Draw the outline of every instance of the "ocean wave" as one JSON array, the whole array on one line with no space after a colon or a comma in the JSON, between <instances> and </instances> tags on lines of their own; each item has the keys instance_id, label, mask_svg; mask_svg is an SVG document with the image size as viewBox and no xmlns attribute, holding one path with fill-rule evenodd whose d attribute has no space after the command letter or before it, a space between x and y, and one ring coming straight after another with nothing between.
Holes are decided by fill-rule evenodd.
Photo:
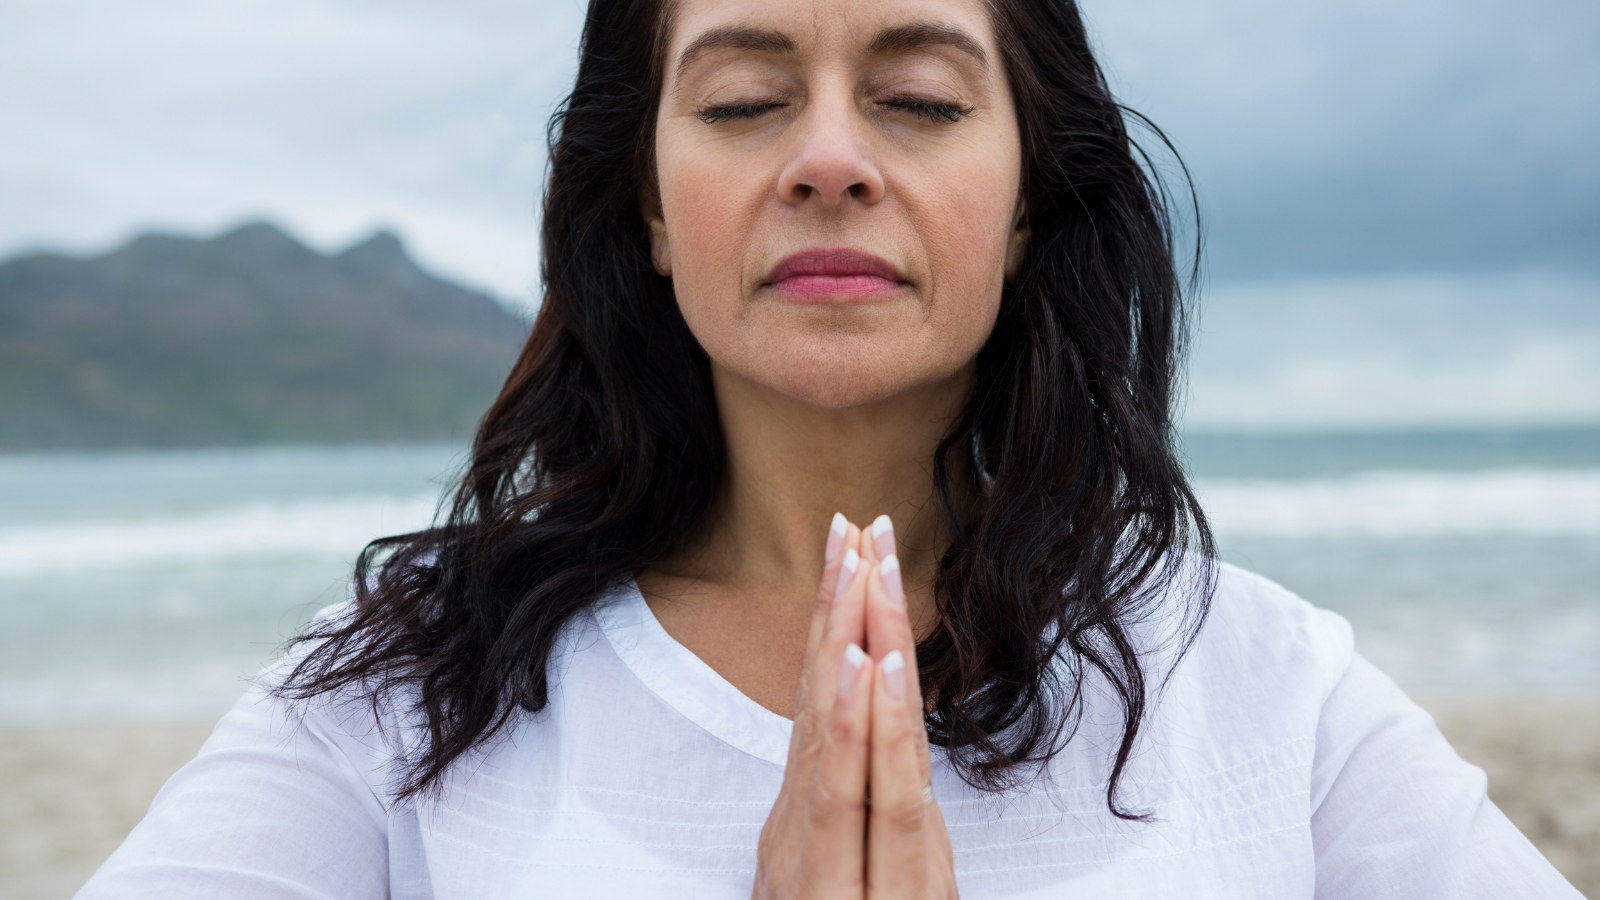
<instances>
[{"instance_id":1,"label":"ocean wave","mask_svg":"<svg viewBox=\"0 0 1600 900\"><path fill-rule=\"evenodd\" d=\"M1547 535L1600 535L1600 469L1557 470L1551 469L1460 472L1369 472L1340 477L1297 480L1197 479L1196 487L1203 507L1219 535L1295 537L1419 537L1506 534Z\"/></svg>"},{"instance_id":2,"label":"ocean wave","mask_svg":"<svg viewBox=\"0 0 1600 900\"><path fill-rule=\"evenodd\" d=\"M0 677L0 725L34 725L56 723L123 721L172 721L213 719L225 712L246 690L262 663L256 659L200 659L185 663L93 669L89 667L19 679Z\"/></svg>"},{"instance_id":3,"label":"ocean wave","mask_svg":"<svg viewBox=\"0 0 1600 900\"><path fill-rule=\"evenodd\" d=\"M131 519L79 521L0 530L0 577L28 577L62 571L129 568L150 565L197 564L244 558L290 556L350 559L373 538L424 528L432 521L438 499L434 493L412 495L321 498L256 503L190 515Z\"/></svg>"},{"instance_id":4,"label":"ocean wave","mask_svg":"<svg viewBox=\"0 0 1600 900\"><path fill-rule=\"evenodd\" d=\"M1600 470L1508 470L1465 472L1369 472L1334 478L1290 480L1199 479L1195 487L1218 535L1291 537L1414 537L1493 534L1600 535ZM0 578L32 577L56 572L199 564L241 559L290 556L350 560L371 539L426 527L433 519L438 498L433 493L259 502L196 514L136 519L102 519L0 529Z\"/></svg>"}]
</instances>

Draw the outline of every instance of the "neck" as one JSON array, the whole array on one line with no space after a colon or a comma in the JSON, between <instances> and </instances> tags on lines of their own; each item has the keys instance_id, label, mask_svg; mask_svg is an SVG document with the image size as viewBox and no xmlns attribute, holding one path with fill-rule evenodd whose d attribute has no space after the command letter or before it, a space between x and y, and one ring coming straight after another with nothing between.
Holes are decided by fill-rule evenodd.
<instances>
[{"instance_id":1,"label":"neck","mask_svg":"<svg viewBox=\"0 0 1600 900\"><path fill-rule=\"evenodd\" d=\"M935 449L960 411L972 386L970 365L950 378L871 405L829 410L787 397L713 365L714 386L726 443L727 463L724 482L706 523L678 556L658 567L661 571L761 593L809 597L820 574L828 525L837 511L864 528L881 513L892 516L908 595L931 584L948 537L933 478ZM958 485L967 482L965 468L950 473Z\"/></svg>"}]
</instances>

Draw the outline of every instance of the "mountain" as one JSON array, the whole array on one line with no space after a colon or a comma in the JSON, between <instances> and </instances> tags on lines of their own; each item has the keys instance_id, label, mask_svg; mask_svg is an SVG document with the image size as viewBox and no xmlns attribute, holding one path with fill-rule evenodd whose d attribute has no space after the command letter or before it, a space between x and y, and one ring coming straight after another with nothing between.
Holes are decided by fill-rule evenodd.
<instances>
[{"instance_id":1,"label":"mountain","mask_svg":"<svg viewBox=\"0 0 1600 900\"><path fill-rule=\"evenodd\" d=\"M334 256L321 255L272 225L254 222L207 241L148 233L101 257L75 258L48 253L25 256L0 265L0 449L167 446L280 442L350 442L464 437L494 397L524 339L528 326L489 297L436 278L415 265L396 236L382 231Z\"/></svg>"}]
</instances>

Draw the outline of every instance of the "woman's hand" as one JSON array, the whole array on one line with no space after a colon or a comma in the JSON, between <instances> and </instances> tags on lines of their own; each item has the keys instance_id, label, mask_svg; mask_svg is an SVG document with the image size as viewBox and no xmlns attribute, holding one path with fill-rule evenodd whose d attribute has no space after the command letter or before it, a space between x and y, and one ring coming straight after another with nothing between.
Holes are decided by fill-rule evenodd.
<instances>
[{"instance_id":1,"label":"woman's hand","mask_svg":"<svg viewBox=\"0 0 1600 900\"><path fill-rule=\"evenodd\" d=\"M865 598L868 570L859 557L860 530L836 514L828 538L823 576L817 592L782 789L761 832L753 897L759 900L788 900L792 898L859 898L865 894L865 836L871 672L875 666L860 647L865 643Z\"/></svg>"},{"instance_id":2,"label":"woman's hand","mask_svg":"<svg viewBox=\"0 0 1600 900\"><path fill-rule=\"evenodd\" d=\"M872 573L866 580L866 624L868 648L876 661L870 719L870 805L867 826L866 893L869 898L956 898L952 847L941 812L931 793L931 762L915 655L915 641L907 611L892 524L888 516L880 516L861 540L864 560L871 562Z\"/></svg>"},{"instance_id":3,"label":"woman's hand","mask_svg":"<svg viewBox=\"0 0 1600 900\"><path fill-rule=\"evenodd\" d=\"M754 898L943 898L956 896L948 834L928 788L930 768L911 629L906 613L891 524L881 516L869 535L836 515L828 539L823 578L817 593L784 783L760 838Z\"/></svg>"}]
</instances>

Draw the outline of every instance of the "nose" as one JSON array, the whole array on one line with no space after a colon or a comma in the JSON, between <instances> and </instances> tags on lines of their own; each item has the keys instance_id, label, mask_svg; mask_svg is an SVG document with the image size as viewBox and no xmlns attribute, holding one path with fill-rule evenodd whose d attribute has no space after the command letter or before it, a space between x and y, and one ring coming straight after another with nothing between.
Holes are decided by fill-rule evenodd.
<instances>
[{"instance_id":1,"label":"nose","mask_svg":"<svg viewBox=\"0 0 1600 900\"><path fill-rule=\"evenodd\" d=\"M812 201L827 207L841 207L853 200L872 205L882 199L884 188L883 176L864 147L864 124L851 98L841 97L833 100L820 99L810 103L794 126L792 152L780 176L778 190L783 201L793 206Z\"/></svg>"}]
</instances>

